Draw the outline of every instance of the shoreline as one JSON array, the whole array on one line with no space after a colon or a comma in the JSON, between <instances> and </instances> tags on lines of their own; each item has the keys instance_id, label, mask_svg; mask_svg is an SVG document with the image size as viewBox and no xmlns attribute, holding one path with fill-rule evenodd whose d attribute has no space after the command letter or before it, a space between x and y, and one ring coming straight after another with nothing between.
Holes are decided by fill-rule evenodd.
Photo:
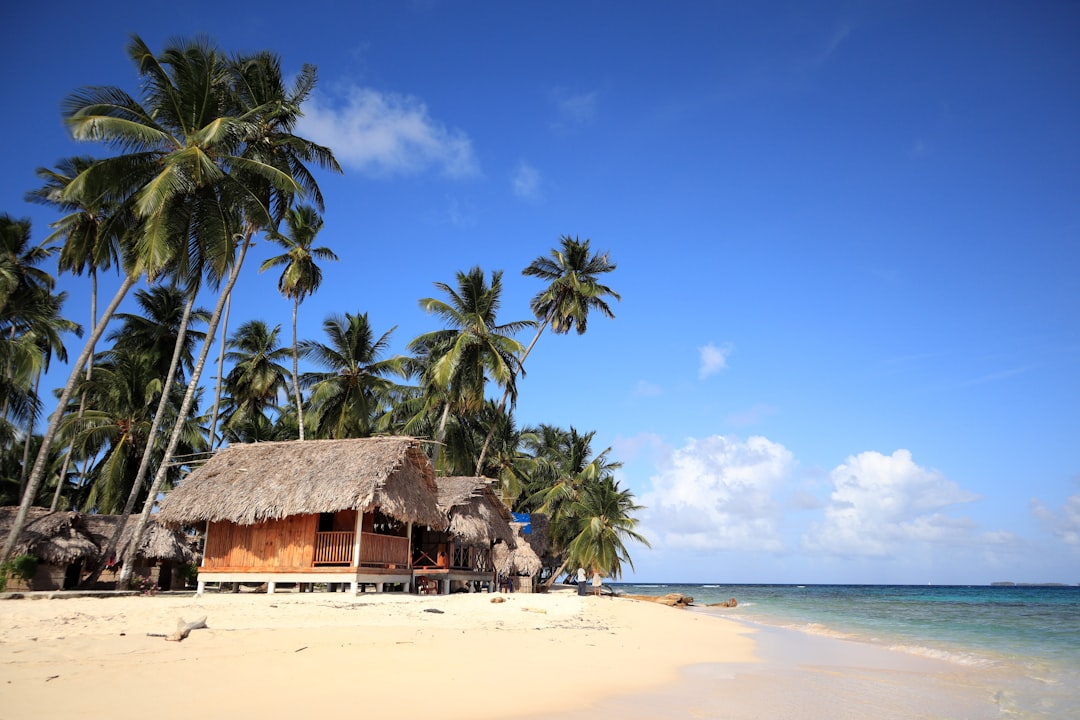
<instances>
[{"instance_id":1,"label":"shoreline","mask_svg":"<svg viewBox=\"0 0 1080 720\"><path fill-rule=\"evenodd\" d=\"M0 687L4 688L3 718L81 717L143 718L150 708L166 719L202 710L234 712L310 712L349 710L447 718L514 718L582 720L603 717L637 720L788 718L792 720L935 717L1045 717L1014 712L1015 680L1004 668L965 667L944 659L915 655L856 639L831 637L726 616L726 610L676 609L648 601L587 597L562 589L549 594L480 594L441 596L260 593L12 600L0 601ZM196 630L181 644L146 635L172 633L179 618L191 621L206 615L209 628Z\"/></svg>"}]
</instances>

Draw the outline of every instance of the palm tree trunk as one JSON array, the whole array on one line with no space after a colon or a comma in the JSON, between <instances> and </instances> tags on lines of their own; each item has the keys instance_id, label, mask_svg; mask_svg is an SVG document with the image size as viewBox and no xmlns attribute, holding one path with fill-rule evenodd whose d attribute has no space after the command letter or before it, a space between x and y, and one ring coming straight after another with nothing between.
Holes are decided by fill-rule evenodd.
<instances>
[{"instance_id":1,"label":"palm tree trunk","mask_svg":"<svg viewBox=\"0 0 1080 720\"><path fill-rule=\"evenodd\" d=\"M554 583L558 576L562 574L570 560L569 555L567 555L561 564L545 582L542 586L542 591L547 592Z\"/></svg>"},{"instance_id":2,"label":"palm tree trunk","mask_svg":"<svg viewBox=\"0 0 1080 720\"><path fill-rule=\"evenodd\" d=\"M440 451L445 435L445 429L447 424L450 407L450 402L447 400L444 405L443 412L441 416L435 439L436 442L433 453L432 464L433 472L437 473L438 462Z\"/></svg>"},{"instance_id":3,"label":"palm tree trunk","mask_svg":"<svg viewBox=\"0 0 1080 720\"><path fill-rule=\"evenodd\" d=\"M7 559L25 525L27 515L44 475L47 460L58 431L58 427L73 393L77 380L92 353L94 347L114 313L128 291L138 280L138 276L126 275L120 287L95 327L85 347L77 359L45 433L17 513L8 536L0 553L0 562Z\"/></svg>"},{"instance_id":4,"label":"palm tree trunk","mask_svg":"<svg viewBox=\"0 0 1080 720\"><path fill-rule=\"evenodd\" d=\"M231 293L226 300L225 316L220 344L214 402L211 415L211 420L209 437L210 449L213 450L216 442L216 428L220 405L221 392L223 381L223 367L226 348L226 344L228 323L231 312Z\"/></svg>"},{"instance_id":5,"label":"palm tree trunk","mask_svg":"<svg viewBox=\"0 0 1080 720\"><path fill-rule=\"evenodd\" d=\"M497 425L493 422L487 434L478 459L474 475L480 476L487 453ZM554 312L550 311L533 339L525 350L519 361L519 368L522 368L525 360L528 356L544 331L549 324ZM509 386L505 390L499 406L499 413L504 412L509 396Z\"/></svg>"},{"instance_id":6,"label":"palm tree trunk","mask_svg":"<svg viewBox=\"0 0 1080 720\"><path fill-rule=\"evenodd\" d=\"M130 581L138 548L141 542L157 496L168 470L169 461L172 457L180 440L187 416L192 406L206 360L225 306L238 277L251 241L255 228L249 225L243 235L238 256L208 324L206 339L195 366L166 449L151 486L141 514L135 525L117 584L117 589L126 589Z\"/></svg>"},{"instance_id":7,"label":"palm tree trunk","mask_svg":"<svg viewBox=\"0 0 1080 720\"><path fill-rule=\"evenodd\" d=\"M32 444L33 430L36 420L35 406L30 407L30 415L28 421L20 472L20 496L25 488L25 484L31 444ZM33 390L33 396L39 399L40 384L43 370L39 368L35 380Z\"/></svg>"},{"instance_id":8,"label":"palm tree trunk","mask_svg":"<svg viewBox=\"0 0 1080 720\"><path fill-rule=\"evenodd\" d=\"M293 383L297 409L297 413L299 432L299 441L305 440L304 429L304 424L302 406L302 398L299 387L298 364L297 313L298 315L299 295L294 300L294 305L292 317L293 349Z\"/></svg>"},{"instance_id":9,"label":"palm tree trunk","mask_svg":"<svg viewBox=\"0 0 1080 720\"><path fill-rule=\"evenodd\" d=\"M57 508L71 460L71 447L65 455L56 489L50 507L50 512L54 512ZM92 266L89 271L91 282L91 326L95 327L97 323L97 303L98 287L96 271ZM77 418L77 425L82 420L85 409L85 391L81 395ZM93 354L91 354L87 362L86 379L87 383L91 380L93 367Z\"/></svg>"},{"instance_id":10,"label":"palm tree trunk","mask_svg":"<svg viewBox=\"0 0 1080 720\"><path fill-rule=\"evenodd\" d=\"M141 488L146 478L156 438L168 406L169 397L183 353L184 343L190 317L195 300L195 294L193 291L184 308L171 361L147 438L145 446L136 476L123 509L121 520L116 526L94 569L82 584L89 587L96 582L115 552L127 523L127 518L131 515Z\"/></svg>"}]
</instances>

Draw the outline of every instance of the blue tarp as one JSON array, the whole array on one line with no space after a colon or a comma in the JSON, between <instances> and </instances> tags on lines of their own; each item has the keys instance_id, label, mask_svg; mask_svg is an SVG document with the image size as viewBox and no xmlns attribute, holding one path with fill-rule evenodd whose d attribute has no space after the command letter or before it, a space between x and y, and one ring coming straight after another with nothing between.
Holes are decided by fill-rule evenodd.
<instances>
[{"instance_id":1,"label":"blue tarp","mask_svg":"<svg viewBox=\"0 0 1080 720\"><path fill-rule=\"evenodd\" d=\"M515 522L519 523L523 523L522 534L531 534L531 514L527 513L512 513Z\"/></svg>"}]
</instances>

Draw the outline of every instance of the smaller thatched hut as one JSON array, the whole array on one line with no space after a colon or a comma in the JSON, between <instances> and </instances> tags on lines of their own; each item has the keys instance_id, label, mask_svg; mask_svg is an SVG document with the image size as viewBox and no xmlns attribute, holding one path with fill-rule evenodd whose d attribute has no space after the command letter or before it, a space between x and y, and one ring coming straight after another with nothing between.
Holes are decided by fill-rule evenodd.
<instances>
[{"instance_id":1,"label":"smaller thatched hut","mask_svg":"<svg viewBox=\"0 0 1080 720\"><path fill-rule=\"evenodd\" d=\"M355 593L364 584L412 586L411 535L416 524L442 530L448 526L446 514L439 508L433 470L417 439L402 436L359 439L296 441L234 445L217 452L209 461L192 471L162 503L160 521L173 526L205 526L205 549L199 576L200 593L208 582L264 582L271 593L277 583L348 583Z\"/></svg>"},{"instance_id":2,"label":"smaller thatched hut","mask_svg":"<svg viewBox=\"0 0 1080 720\"><path fill-rule=\"evenodd\" d=\"M513 517L493 489L494 480L482 477L453 476L436 478L439 505L449 520L448 529L417 528L413 537L413 563L418 575L423 578L417 585L422 589L433 588L448 592L457 587L468 587L485 584L492 588L495 580L491 549L495 542L512 542L513 535L509 524Z\"/></svg>"},{"instance_id":3,"label":"smaller thatched hut","mask_svg":"<svg viewBox=\"0 0 1080 720\"><path fill-rule=\"evenodd\" d=\"M36 575L30 583L30 590L72 589L78 585L84 572L100 561L102 553L122 516L87 514L71 511L50 512L43 508L30 508L27 522L14 548L14 555L28 554L38 558L40 562ZM137 554L136 573L149 577L165 590L172 586L171 570L196 558L184 534L160 526L152 519ZM0 511L0 533L8 534L18 511L18 507L2 507ZM132 517L128 521L119 545L117 562L123 562L136 518ZM111 587L113 582L107 574L98 586ZM161 574L163 566L167 572Z\"/></svg>"}]
</instances>

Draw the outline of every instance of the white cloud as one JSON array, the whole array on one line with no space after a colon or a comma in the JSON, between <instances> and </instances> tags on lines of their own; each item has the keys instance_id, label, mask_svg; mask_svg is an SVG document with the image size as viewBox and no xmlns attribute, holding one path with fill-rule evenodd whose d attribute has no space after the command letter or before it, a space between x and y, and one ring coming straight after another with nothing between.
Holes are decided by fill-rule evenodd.
<instances>
[{"instance_id":1,"label":"white cloud","mask_svg":"<svg viewBox=\"0 0 1080 720\"><path fill-rule=\"evenodd\" d=\"M766 418L775 414L778 412L777 408L765 404L759 403L746 410L729 414L725 419L730 423L737 426L745 426L758 424Z\"/></svg>"},{"instance_id":2,"label":"white cloud","mask_svg":"<svg viewBox=\"0 0 1080 720\"><path fill-rule=\"evenodd\" d=\"M551 93L551 98L558 110L558 119L554 124L555 129L566 130L591 124L597 113L597 102L598 96L595 91L591 92L572 93L563 88L555 88Z\"/></svg>"},{"instance_id":3,"label":"white cloud","mask_svg":"<svg viewBox=\"0 0 1080 720\"><path fill-rule=\"evenodd\" d=\"M522 160L514 169L511 178L512 188L515 196L526 200L535 201L541 199L541 178L539 170Z\"/></svg>"},{"instance_id":4,"label":"white cloud","mask_svg":"<svg viewBox=\"0 0 1080 720\"><path fill-rule=\"evenodd\" d=\"M1060 511L1055 511L1046 507L1037 499L1031 500L1031 513L1043 523L1044 527L1059 538L1067 545L1080 548L1080 492L1067 498Z\"/></svg>"},{"instance_id":5,"label":"white cloud","mask_svg":"<svg viewBox=\"0 0 1080 720\"><path fill-rule=\"evenodd\" d=\"M643 531L653 542L656 549L715 550L732 550L778 552L783 549L779 528L780 505L772 499L787 483L794 463L791 453L784 447L763 437L751 437L745 441L730 436L714 436L703 439L690 439L685 446L671 453L652 480L653 489L640 497L646 508L642 520Z\"/></svg>"},{"instance_id":6,"label":"white cloud","mask_svg":"<svg viewBox=\"0 0 1080 720\"><path fill-rule=\"evenodd\" d=\"M654 397L662 395L662 387L644 380L639 380L636 384L634 390L635 396L642 397Z\"/></svg>"},{"instance_id":7,"label":"white cloud","mask_svg":"<svg viewBox=\"0 0 1080 720\"><path fill-rule=\"evenodd\" d=\"M972 542L974 525L969 519L950 516L943 511L951 506L974 501L979 497L964 490L940 473L914 464L910 451L901 449L888 456L872 451L849 457L829 475L833 488L823 521L812 526L803 539L804 548L842 556L881 556L902 554L911 543L935 545Z\"/></svg>"},{"instance_id":8,"label":"white cloud","mask_svg":"<svg viewBox=\"0 0 1080 720\"><path fill-rule=\"evenodd\" d=\"M299 124L299 133L330 148L342 165L372 175L380 176L417 174L434 167L448 177L464 177L477 174L478 170L470 139L460 130L448 128L430 116L427 106L415 97L378 91L370 88L353 87L345 91L343 103L329 103L322 97L312 97L305 105L305 114Z\"/></svg>"},{"instance_id":9,"label":"white cloud","mask_svg":"<svg viewBox=\"0 0 1080 720\"><path fill-rule=\"evenodd\" d=\"M699 348L700 359L699 378L703 380L712 375L727 367L727 357L731 354L732 348L730 344L718 347L709 342L706 346Z\"/></svg>"}]
</instances>

